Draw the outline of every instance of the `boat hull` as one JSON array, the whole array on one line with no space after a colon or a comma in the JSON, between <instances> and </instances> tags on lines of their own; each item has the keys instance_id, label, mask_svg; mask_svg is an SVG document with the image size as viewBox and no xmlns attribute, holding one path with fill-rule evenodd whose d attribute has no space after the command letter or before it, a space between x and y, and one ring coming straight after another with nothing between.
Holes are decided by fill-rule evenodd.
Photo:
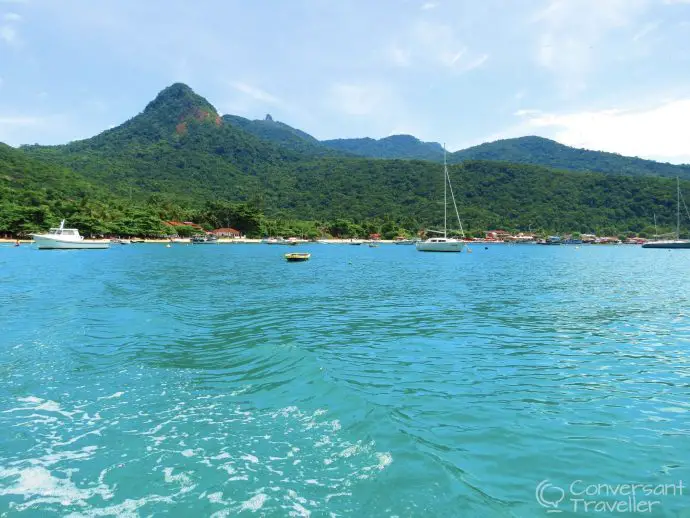
<instances>
[{"instance_id":1,"label":"boat hull","mask_svg":"<svg viewBox=\"0 0 690 518\"><path fill-rule=\"evenodd\" d=\"M109 241L89 241L85 240L75 241L64 241L53 239L37 237L34 237L34 241L39 249L43 250L56 249L107 249L111 246Z\"/></svg>"},{"instance_id":2,"label":"boat hull","mask_svg":"<svg viewBox=\"0 0 690 518\"><path fill-rule=\"evenodd\" d=\"M461 252L464 243L460 241L452 241L448 242L420 242L416 243L416 250L424 252Z\"/></svg>"},{"instance_id":3,"label":"boat hull","mask_svg":"<svg viewBox=\"0 0 690 518\"><path fill-rule=\"evenodd\" d=\"M668 241L664 242L662 241L660 242L649 242L642 245L642 248L667 249L690 249L690 241Z\"/></svg>"},{"instance_id":4,"label":"boat hull","mask_svg":"<svg viewBox=\"0 0 690 518\"><path fill-rule=\"evenodd\" d=\"M301 262L306 261L310 259L310 254L308 253L289 253L284 255L285 259L289 262Z\"/></svg>"}]
</instances>

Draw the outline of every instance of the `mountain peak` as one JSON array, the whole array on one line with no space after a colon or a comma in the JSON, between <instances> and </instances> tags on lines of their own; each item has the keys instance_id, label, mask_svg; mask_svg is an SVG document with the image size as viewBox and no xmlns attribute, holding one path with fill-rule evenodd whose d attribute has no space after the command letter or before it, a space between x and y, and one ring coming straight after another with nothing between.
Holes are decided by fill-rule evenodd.
<instances>
[{"instance_id":1,"label":"mountain peak","mask_svg":"<svg viewBox=\"0 0 690 518\"><path fill-rule=\"evenodd\" d=\"M144 113L149 115L153 112L164 113L167 118L173 118L180 122L191 117L200 120L211 118L214 120L219 120L219 116L215 108L203 97L197 94L187 85L183 83L174 83L159 92L155 99L146 106Z\"/></svg>"}]
</instances>

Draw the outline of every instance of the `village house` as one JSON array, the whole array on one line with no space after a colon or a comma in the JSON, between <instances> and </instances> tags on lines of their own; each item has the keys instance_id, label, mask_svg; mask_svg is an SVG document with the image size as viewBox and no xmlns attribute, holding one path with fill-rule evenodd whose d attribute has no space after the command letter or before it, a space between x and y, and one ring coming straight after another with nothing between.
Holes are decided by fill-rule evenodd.
<instances>
[{"instance_id":1,"label":"village house","mask_svg":"<svg viewBox=\"0 0 690 518\"><path fill-rule=\"evenodd\" d=\"M501 241L508 239L512 237L510 233L504 230L493 230L485 232L486 240L490 240Z\"/></svg>"},{"instance_id":2,"label":"village house","mask_svg":"<svg viewBox=\"0 0 690 518\"><path fill-rule=\"evenodd\" d=\"M236 239L242 237L241 232L235 229L231 228L219 228L209 232L217 237L223 237Z\"/></svg>"}]
</instances>

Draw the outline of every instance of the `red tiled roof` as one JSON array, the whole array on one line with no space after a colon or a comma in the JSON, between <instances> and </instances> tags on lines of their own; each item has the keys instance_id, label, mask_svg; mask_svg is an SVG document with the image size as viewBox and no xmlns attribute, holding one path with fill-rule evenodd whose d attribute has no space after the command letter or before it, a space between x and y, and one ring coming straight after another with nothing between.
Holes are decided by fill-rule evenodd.
<instances>
[{"instance_id":1,"label":"red tiled roof","mask_svg":"<svg viewBox=\"0 0 690 518\"><path fill-rule=\"evenodd\" d=\"M236 234L240 236L241 232L235 229L231 228L217 228L219 229L214 229L211 233L215 234L219 234L223 233L228 234Z\"/></svg>"},{"instance_id":2,"label":"red tiled roof","mask_svg":"<svg viewBox=\"0 0 690 518\"><path fill-rule=\"evenodd\" d=\"M198 229L202 228L200 225L190 222L168 221L163 222L170 226L190 226Z\"/></svg>"}]
</instances>

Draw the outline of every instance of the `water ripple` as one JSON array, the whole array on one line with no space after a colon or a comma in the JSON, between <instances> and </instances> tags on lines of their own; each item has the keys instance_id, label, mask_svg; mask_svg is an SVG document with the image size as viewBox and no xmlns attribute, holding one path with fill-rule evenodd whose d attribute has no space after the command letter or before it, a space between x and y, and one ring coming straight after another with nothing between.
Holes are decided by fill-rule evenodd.
<instances>
[{"instance_id":1,"label":"water ripple","mask_svg":"<svg viewBox=\"0 0 690 518\"><path fill-rule=\"evenodd\" d=\"M9 512L87 516L167 514L228 516L240 513L348 516L531 516L543 511L533 497L536 483L547 478L563 486L578 478L596 483L667 483L690 478L688 428L690 385L689 255L643 250L636 247L481 247L472 254L417 254L412 247L311 246L312 260L298 265L283 262L281 248L260 246L174 247L139 245L102 252L39 253L27 247L0 249L0 324L4 332L0 346L0 506ZM664 515L678 516L681 500L664 501Z\"/></svg>"}]
</instances>

